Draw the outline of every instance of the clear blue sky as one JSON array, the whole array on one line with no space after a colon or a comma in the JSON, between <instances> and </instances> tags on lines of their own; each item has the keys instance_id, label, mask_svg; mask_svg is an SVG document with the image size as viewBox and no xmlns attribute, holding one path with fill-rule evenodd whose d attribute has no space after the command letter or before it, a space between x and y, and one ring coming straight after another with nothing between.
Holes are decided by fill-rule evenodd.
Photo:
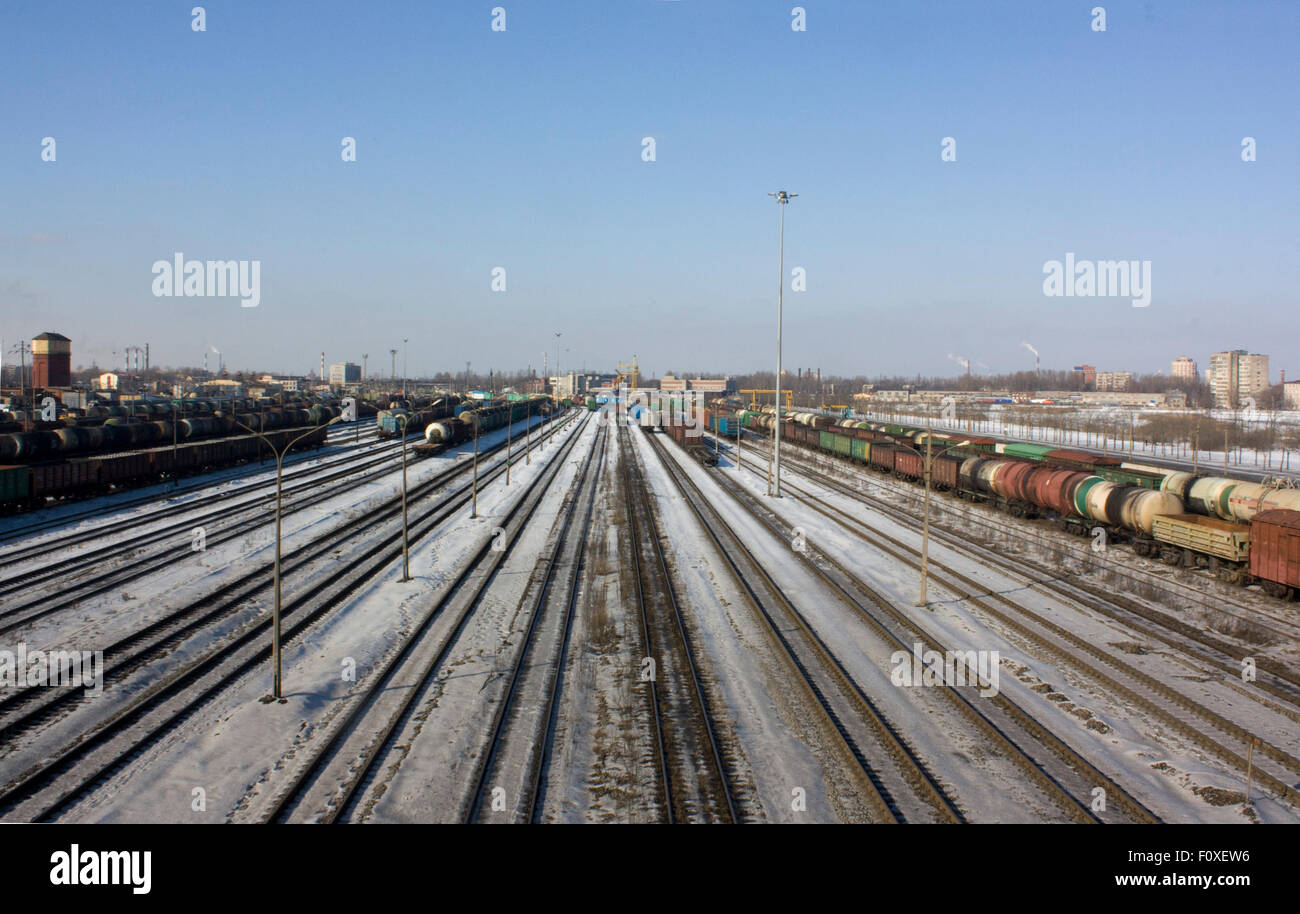
<instances>
[{"instance_id":1,"label":"clear blue sky","mask_svg":"<svg viewBox=\"0 0 1300 914\"><path fill-rule=\"evenodd\" d=\"M10 2L0 7L0 326L6 344L48 329L74 338L74 364L109 363L112 350L150 342L156 365L198 364L210 344L224 351L228 367L299 371L369 353L372 371L409 335L411 372L537 366L561 329L564 363L605 368L636 353L647 369L747 371L774 363L777 207L765 193L783 188L801 194L786 210L786 268L805 268L809 291L786 294L785 364L847 374L957 372L948 354L967 355L995 372L1033 366L1022 340L1038 346L1045 366L1167 371L1171 358L1237 346L1263 352L1300 379L1297 289L1300 285L1300 2L833 2L806 0L807 32L792 32L789 0L496 0L492 2L207 2L207 32L191 31L190 3ZM195 258L261 260L262 305L243 310L233 298L153 298L151 264L178 251ZM1045 298L1042 265L1070 251L1080 258L1152 260L1152 306L1134 310L1126 299ZM341 137L356 137L358 162L340 161ZM507 268L508 292L489 291L494 266ZM1242 137L1256 137L1259 161L1241 162ZM1107 8L1107 32L1091 30L1091 7ZM957 162L939 161L944 136L956 138ZM489 29L494 5L506 7L507 31ZM57 162L40 161L44 136L57 139ZM657 162L641 161L643 136L656 138Z\"/></svg>"}]
</instances>

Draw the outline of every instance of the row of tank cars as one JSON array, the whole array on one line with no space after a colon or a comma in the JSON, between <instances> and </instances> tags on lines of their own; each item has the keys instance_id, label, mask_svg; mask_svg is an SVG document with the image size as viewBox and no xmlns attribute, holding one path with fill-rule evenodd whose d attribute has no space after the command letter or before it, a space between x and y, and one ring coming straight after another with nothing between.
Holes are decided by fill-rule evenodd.
<instances>
[{"instance_id":1,"label":"row of tank cars","mask_svg":"<svg viewBox=\"0 0 1300 914\"><path fill-rule=\"evenodd\" d=\"M534 416L549 417L569 407L571 400L557 401L545 395L514 395L508 398L462 405L467 407L447 416L429 422L424 429L425 443L416 449L425 454L431 454L453 445Z\"/></svg>"},{"instance_id":2,"label":"row of tank cars","mask_svg":"<svg viewBox=\"0 0 1300 914\"><path fill-rule=\"evenodd\" d=\"M298 399L280 402L269 398L211 399L186 398L175 408L170 401L141 401L123 405L93 406L22 432L12 423L0 438L0 513L13 513L41 508L58 501L99 494L241 464L271 456L265 442L247 429L263 434L278 452L293 439L308 432L293 448L319 447L325 443L325 424L341 414L341 406Z\"/></svg>"},{"instance_id":3,"label":"row of tank cars","mask_svg":"<svg viewBox=\"0 0 1300 914\"><path fill-rule=\"evenodd\" d=\"M1230 585L1258 584L1270 596L1292 600L1300 589L1300 490L1287 484L1263 484L1224 476L1175 471L1087 452L932 432L913 427L834 418L812 411L797 411L784 417L781 438L923 484L925 447L931 446L931 487L1020 517L1049 519L1068 532L1086 536L1101 526L1111 542L1128 542L1139 555L1155 557L1169 565L1205 569ZM736 418L745 429L770 435L777 419L771 407L764 411L706 414L708 428L734 436Z\"/></svg>"},{"instance_id":4,"label":"row of tank cars","mask_svg":"<svg viewBox=\"0 0 1300 914\"><path fill-rule=\"evenodd\" d=\"M531 417L549 417L572 405L570 400L556 401L545 395L510 394L493 400L469 400L454 394L448 394L430 399L395 399L377 415L378 435L383 438L400 437L404 428L408 434L422 434L424 441L413 448L417 457L431 456L448 447Z\"/></svg>"}]
</instances>

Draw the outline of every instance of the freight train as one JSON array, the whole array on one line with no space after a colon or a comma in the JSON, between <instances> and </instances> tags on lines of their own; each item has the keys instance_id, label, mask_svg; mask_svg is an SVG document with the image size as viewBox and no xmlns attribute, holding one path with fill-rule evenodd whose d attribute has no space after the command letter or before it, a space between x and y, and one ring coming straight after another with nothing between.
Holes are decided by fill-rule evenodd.
<instances>
[{"instance_id":1,"label":"freight train","mask_svg":"<svg viewBox=\"0 0 1300 914\"><path fill-rule=\"evenodd\" d=\"M246 434L146 449L81 457L23 465L0 466L0 512L11 513L42 508L55 501L96 495L272 457L265 443L257 435ZM278 450L304 431L299 428L268 431L264 435ZM323 446L327 430L321 425L305 435L294 445L294 449Z\"/></svg>"},{"instance_id":2,"label":"freight train","mask_svg":"<svg viewBox=\"0 0 1300 914\"><path fill-rule=\"evenodd\" d=\"M430 422L424 430L426 446L448 446L503 427L531 416L548 416L557 409L554 401L543 395L532 395L525 399L510 401L494 401L472 409L467 409L452 417Z\"/></svg>"},{"instance_id":3,"label":"freight train","mask_svg":"<svg viewBox=\"0 0 1300 914\"><path fill-rule=\"evenodd\" d=\"M43 423L35 430L0 435L0 462L33 462L78 455L99 454L243 433L248 429L262 432L286 428L302 428L323 424L341 414L340 407L319 404L306 408L280 408L248 413L220 411L205 416L197 409L187 410L188 418L148 418L158 413L89 418L67 418L54 423Z\"/></svg>"},{"instance_id":4,"label":"freight train","mask_svg":"<svg viewBox=\"0 0 1300 914\"><path fill-rule=\"evenodd\" d=\"M930 482L933 488L1022 517L1051 519L1067 532L1088 536L1099 527L1106 530L1110 542L1128 542L1139 555L1157 557L1168 565L1206 569L1228 584L1257 584L1272 596L1292 600L1300 587L1300 489L1267 485L1219 476L1202 476L1122 461L1115 457L1029 444L1004 443L977 437L961 437L903 426L834 419L812 411L798 411L783 421L782 438L912 481L923 483L926 444L932 450ZM737 417L745 428L770 435L777 419L773 412L742 411ZM721 417L711 413L705 417L709 428L726 428Z\"/></svg>"},{"instance_id":5,"label":"freight train","mask_svg":"<svg viewBox=\"0 0 1300 914\"><path fill-rule=\"evenodd\" d=\"M460 396L448 394L416 408L409 401L396 400L389 403L389 408L377 412L377 436L381 438L392 438L400 434L404 422L407 433L422 433L433 422L454 416L461 401Z\"/></svg>"}]
</instances>

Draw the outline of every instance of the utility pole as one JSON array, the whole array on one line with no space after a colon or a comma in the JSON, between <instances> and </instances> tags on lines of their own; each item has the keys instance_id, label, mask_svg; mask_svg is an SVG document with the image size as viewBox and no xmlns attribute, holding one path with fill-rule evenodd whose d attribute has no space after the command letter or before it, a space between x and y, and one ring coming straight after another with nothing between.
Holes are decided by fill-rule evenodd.
<instances>
[{"instance_id":1,"label":"utility pole","mask_svg":"<svg viewBox=\"0 0 1300 914\"><path fill-rule=\"evenodd\" d=\"M316 426L291 440L279 452L263 434L242 423L237 424L261 438L276 457L276 545L273 570L274 596L272 621L273 635L272 655L273 671L273 686L272 695L262 701L283 701L282 689L281 638L281 607L282 601L281 578L282 530L282 481L283 459L294 444L323 427L334 424L342 419L342 414L321 426Z\"/></svg>"},{"instance_id":2,"label":"utility pole","mask_svg":"<svg viewBox=\"0 0 1300 914\"><path fill-rule=\"evenodd\" d=\"M404 338L402 352L404 360L403 395L404 400L407 395L407 379L408 375L407 366L407 343L409 338Z\"/></svg>"}]
</instances>

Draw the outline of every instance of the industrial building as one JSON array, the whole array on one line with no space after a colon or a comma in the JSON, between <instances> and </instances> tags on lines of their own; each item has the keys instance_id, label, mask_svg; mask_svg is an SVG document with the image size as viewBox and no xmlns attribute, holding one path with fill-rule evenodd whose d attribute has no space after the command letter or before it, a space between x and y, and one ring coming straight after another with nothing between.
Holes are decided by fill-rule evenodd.
<instances>
[{"instance_id":1,"label":"industrial building","mask_svg":"<svg viewBox=\"0 0 1300 914\"><path fill-rule=\"evenodd\" d=\"M1097 381L1097 370L1095 366L1085 364L1072 367L1072 373L1080 377L1083 389L1088 390L1095 390Z\"/></svg>"},{"instance_id":2,"label":"industrial building","mask_svg":"<svg viewBox=\"0 0 1300 914\"><path fill-rule=\"evenodd\" d=\"M361 366L349 362L332 364L329 368L329 384L336 387L361 383Z\"/></svg>"},{"instance_id":3,"label":"industrial building","mask_svg":"<svg viewBox=\"0 0 1300 914\"><path fill-rule=\"evenodd\" d=\"M659 389L665 391L683 391L687 390L721 394L731 392L735 389L729 377L712 379L698 378L678 378L669 373L660 378Z\"/></svg>"}]
</instances>

